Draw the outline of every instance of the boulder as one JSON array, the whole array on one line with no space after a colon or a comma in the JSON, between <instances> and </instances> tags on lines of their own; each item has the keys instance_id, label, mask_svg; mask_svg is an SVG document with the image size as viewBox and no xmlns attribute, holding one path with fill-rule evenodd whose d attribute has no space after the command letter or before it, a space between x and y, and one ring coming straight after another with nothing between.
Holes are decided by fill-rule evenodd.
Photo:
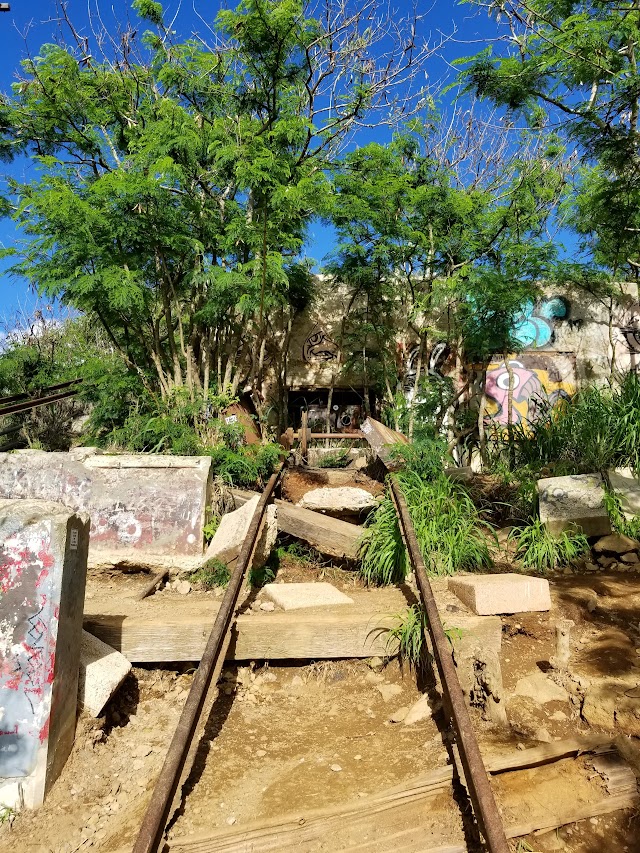
<instances>
[{"instance_id":1,"label":"boulder","mask_svg":"<svg viewBox=\"0 0 640 853\"><path fill-rule=\"evenodd\" d=\"M305 493L302 499L298 502L298 506L308 509L321 512L336 513L344 512L349 513L358 513L375 508L378 504L378 499L367 490L350 486L340 487L323 487L311 490Z\"/></svg>"},{"instance_id":2,"label":"boulder","mask_svg":"<svg viewBox=\"0 0 640 853\"><path fill-rule=\"evenodd\" d=\"M635 477L631 468L619 468L617 469L609 469L607 475L610 485L619 499L622 511L627 518L632 518L637 515L640 515L640 480Z\"/></svg>"},{"instance_id":3,"label":"boulder","mask_svg":"<svg viewBox=\"0 0 640 853\"><path fill-rule=\"evenodd\" d=\"M469 608L479 615L510 614L531 611L545 611L551 608L549 585L548 580L511 573L501 574L458 576L449 579L448 588Z\"/></svg>"},{"instance_id":4,"label":"boulder","mask_svg":"<svg viewBox=\"0 0 640 853\"><path fill-rule=\"evenodd\" d=\"M607 553L623 555L640 549L640 543L636 540L619 533L614 533L600 538L593 548L594 552L600 554Z\"/></svg>"},{"instance_id":5,"label":"boulder","mask_svg":"<svg viewBox=\"0 0 640 853\"><path fill-rule=\"evenodd\" d=\"M515 695L528 697L541 704L545 704L549 702L560 701L566 702L570 699L567 691L549 678L543 673L539 671L519 679L514 690Z\"/></svg>"},{"instance_id":6,"label":"boulder","mask_svg":"<svg viewBox=\"0 0 640 853\"><path fill-rule=\"evenodd\" d=\"M227 565L232 564L238 557L249 528L253 516L259 501L259 495L255 495L238 509L223 515L215 535L208 547L203 559L205 563L210 560L217 559ZM256 545L253 563L253 568L258 568L266 562L275 543L277 535L277 523L276 508L273 504L266 508L261 534Z\"/></svg>"},{"instance_id":7,"label":"boulder","mask_svg":"<svg viewBox=\"0 0 640 853\"><path fill-rule=\"evenodd\" d=\"M609 534L611 530L610 520L604 505L604 484L600 474L586 474L542 479L538 481L539 507L540 518L551 533L558 534L566 530L578 528L587 536L600 536Z\"/></svg>"},{"instance_id":8,"label":"boulder","mask_svg":"<svg viewBox=\"0 0 640 853\"><path fill-rule=\"evenodd\" d=\"M79 705L94 717L98 717L107 703L116 692L132 668L131 664L123 655L101 640L83 630L82 634L79 675Z\"/></svg>"}]
</instances>

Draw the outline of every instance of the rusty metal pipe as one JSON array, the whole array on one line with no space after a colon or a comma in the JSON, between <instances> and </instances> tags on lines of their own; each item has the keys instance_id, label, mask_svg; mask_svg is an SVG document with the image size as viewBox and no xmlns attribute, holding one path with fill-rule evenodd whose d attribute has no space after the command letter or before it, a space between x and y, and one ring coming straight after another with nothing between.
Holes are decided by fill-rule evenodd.
<instances>
[{"instance_id":1,"label":"rusty metal pipe","mask_svg":"<svg viewBox=\"0 0 640 853\"><path fill-rule=\"evenodd\" d=\"M133 849L133 853L156 853L159 848L171 807L206 698L219 657L225 646L225 640L234 616L244 576L250 564L265 509L282 472L282 464L269 480L259 500L241 549L236 566L231 577L209 637L202 657L156 784Z\"/></svg>"},{"instance_id":2,"label":"rusty metal pipe","mask_svg":"<svg viewBox=\"0 0 640 853\"><path fill-rule=\"evenodd\" d=\"M390 477L393 498L427 618L427 625L438 670L456 735L456 740L467 785L479 826L491 853L510 853L502 822L472 725L453 661L450 649L439 614L418 541L404 496L395 479Z\"/></svg>"}]
</instances>

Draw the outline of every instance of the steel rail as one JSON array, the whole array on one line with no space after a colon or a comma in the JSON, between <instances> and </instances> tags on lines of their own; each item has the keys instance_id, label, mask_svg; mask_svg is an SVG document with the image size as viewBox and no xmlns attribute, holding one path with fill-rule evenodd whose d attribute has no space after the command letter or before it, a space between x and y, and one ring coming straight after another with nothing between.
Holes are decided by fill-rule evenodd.
<instances>
[{"instance_id":1,"label":"steel rail","mask_svg":"<svg viewBox=\"0 0 640 853\"><path fill-rule=\"evenodd\" d=\"M0 417L3 416L30 410L77 395L79 389L73 389L46 397L33 398L26 401L13 404L0 409Z\"/></svg>"},{"instance_id":2,"label":"steel rail","mask_svg":"<svg viewBox=\"0 0 640 853\"><path fill-rule=\"evenodd\" d=\"M41 395L54 391L60 390L83 382L83 379L78 378L76 379L67 381L43 388L31 393L25 392L3 397L0 397L0 406L11 403L21 401L25 401L39 399Z\"/></svg>"},{"instance_id":3,"label":"steel rail","mask_svg":"<svg viewBox=\"0 0 640 853\"><path fill-rule=\"evenodd\" d=\"M509 853L509 848L501 819L474 731L453 661L449 644L444 631L415 531L404 496L393 476L390 480L392 494L405 542L416 578L427 620L427 625L448 711L456 734L456 740L467 785L478 824L491 853Z\"/></svg>"},{"instance_id":4,"label":"steel rail","mask_svg":"<svg viewBox=\"0 0 640 853\"><path fill-rule=\"evenodd\" d=\"M157 780L138 835L132 853L157 853L160 845L173 800L206 699L220 654L224 652L226 639L234 618L242 583L252 558L264 513L282 472L282 463L269 480L261 496L251 521L238 558L213 626L166 756L162 769Z\"/></svg>"}]
</instances>

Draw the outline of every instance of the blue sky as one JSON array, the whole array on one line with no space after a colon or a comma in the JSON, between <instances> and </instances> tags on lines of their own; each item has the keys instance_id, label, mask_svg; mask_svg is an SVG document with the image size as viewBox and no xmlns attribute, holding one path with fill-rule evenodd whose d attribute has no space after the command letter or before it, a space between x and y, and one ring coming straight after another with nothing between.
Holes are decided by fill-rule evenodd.
<instances>
[{"instance_id":1,"label":"blue sky","mask_svg":"<svg viewBox=\"0 0 640 853\"><path fill-rule=\"evenodd\" d=\"M456 58L474 53L482 47L485 40L495 35L495 27L484 12L479 13L469 5L443 0L433 0L432 6L419 1L420 12L424 14L421 37L433 43L440 41L440 34L454 34L443 48L440 56L431 60L427 68L430 81L435 82L453 73L449 64ZM0 13L0 90L7 92L15 81L20 62L28 53L35 54L43 43L53 41L58 30L56 2L50 0L12 0L10 13ZM185 0L180 4L173 2L163 4L167 13L164 20L177 16L174 27L179 36L187 37L195 31L205 32L203 21L212 21L218 10L228 4L198 0ZM0 318L10 318L18 308L33 305L35 300L24 281L8 276L5 272L9 262L0 260ZM113 0L99 4L101 18L107 29L115 29L130 13L130 1ZM331 248L332 234L329 228L313 224L308 254L319 262ZM87 14L87 0L67 0L68 15L82 34L91 35ZM0 164L0 173L12 175L19 179L33 177L33 170L28 160L22 159L11 164ZM0 220L0 246L11 247L19 236L10 220ZM413 4L404 0L391 4L396 18L411 13ZM95 0L88 1L95 9Z\"/></svg>"}]
</instances>

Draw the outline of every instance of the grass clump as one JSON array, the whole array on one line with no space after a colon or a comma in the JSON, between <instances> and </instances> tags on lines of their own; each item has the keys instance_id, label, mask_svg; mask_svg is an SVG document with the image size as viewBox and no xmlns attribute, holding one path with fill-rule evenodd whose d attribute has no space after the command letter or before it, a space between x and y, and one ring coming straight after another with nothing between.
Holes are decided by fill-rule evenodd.
<instances>
[{"instance_id":1,"label":"grass clump","mask_svg":"<svg viewBox=\"0 0 640 853\"><path fill-rule=\"evenodd\" d=\"M321 468L346 468L350 461L349 449L338 449L319 458L316 464L316 467Z\"/></svg>"},{"instance_id":2,"label":"grass clump","mask_svg":"<svg viewBox=\"0 0 640 853\"><path fill-rule=\"evenodd\" d=\"M231 573L227 565L218 559L214 558L209 560L199 569L191 575L191 580L206 589L210 589L227 586L231 577Z\"/></svg>"},{"instance_id":3,"label":"grass clump","mask_svg":"<svg viewBox=\"0 0 640 853\"><path fill-rule=\"evenodd\" d=\"M569 564L589 550L589 546L586 536L582 533L577 531L565 531L558 535L551 534L542 521L538 517L525 527L513 529L509 538L517 543L516 558L520 560L525 568L533 569L542 574L559 567Z\"/></svg>"},{"instance_id":4,"label":"grass clump","mask_svg":"<svg viewBox=\"0 0 640 853\"><path fill-rule=\"evenodd\" d=\"M487 533L492 529L487 524L483 525L473 501L462 484L453 482L441 470L435 479L426 482L415 471L404 471L396 476L405 497L428 573L434 575L451 575L460 570L476 570L488 567L492 564ZM402 582L407 575L409 563L392 499L387 497L369 518L361 547L361 574L367 584L383 585Z\"/></svg>"},{"instance_id":5,"label":"grass clump","mask_svg":"<svg viewBox=\"0 0 640 853\"><path fill-rule=\"evenodd\" d=\"M402 612L393 615L396 624L388 630L386 651L391 655L396 653L396 648L401 661L406 661L412 669L418 671L423 670L428 661L428 653L425 643L425 633L429 627L426 613L420 605L414 604ZM444 632L452 645L454 637L460 640L462 633L459 628L444 625Z\"/></svg>"},{"instance_id":6,"label":"grass clump","mask_svg":"<svg viewBox=\"0 0 640 853\"><path fill-rule=\"evenodd\" d=\"M572 399L553 406L541 402L535 421L513 425L514 446L508 448L504 441L495 441L495 454L503 457L508 451L511 469L526 468L536 471L549 465L555 475L597 471L602 471L609 467L628 466L640 472L640 374L629 373L620 376L614 388L590 386L580 390Z\"/></svg>"}]
</instances>

